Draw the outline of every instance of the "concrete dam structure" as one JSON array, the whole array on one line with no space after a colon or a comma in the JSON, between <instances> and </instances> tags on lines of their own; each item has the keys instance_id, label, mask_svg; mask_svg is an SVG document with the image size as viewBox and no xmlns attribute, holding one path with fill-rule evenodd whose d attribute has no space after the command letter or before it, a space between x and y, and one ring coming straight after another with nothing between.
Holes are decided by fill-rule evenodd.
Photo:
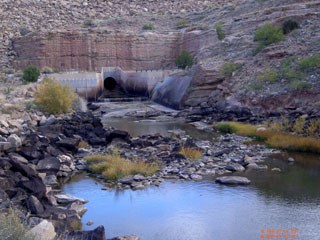
<instances>
[{"instance_id":1,"label":"concrete dam structure","mask_svg":"<svg viewBox=\"0 0 320 240\"><path fill-rule=\"evenodd\" d=\"M181 103L186 92L191 83L192 78L189 76L181 76L180 71L163 69L159 70L124 71L119 67L106 67L101 69L101 73L83 72L67 72L59 74L52 74L51 76L59 81L63 84L68 84L81 96L89 100L97 100L102 94L106 97L138 96L143 97L147 97L161 104L178 109L182 107Z\"/></svg>"}]
</instances>

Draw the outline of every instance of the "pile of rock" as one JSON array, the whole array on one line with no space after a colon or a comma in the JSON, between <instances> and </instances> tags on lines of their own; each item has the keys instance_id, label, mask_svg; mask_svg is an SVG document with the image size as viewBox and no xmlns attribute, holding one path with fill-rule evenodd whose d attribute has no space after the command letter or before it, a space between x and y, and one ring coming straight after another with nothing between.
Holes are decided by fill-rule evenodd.
<instances>
[{"instance_id":1,"label":"pile of rock","mask_svg":"<svg viewBox=\"0 0 320 240\"><path fill-rule=\"evenodd\" d=\"M16 129L4 121L1 121L1 126L9 131L0 135L2 140L1 144L0 175L0 208L2 212L11 207L19 209L31 227L41 223L45 219L49 220L54 226L58 233L72 230L81 226L81 216L85 213L84 200L56 194L64 179L71 177L76 171L86 169L85 161L82 158L76 159L75 154L79 152L82 153L87 151L78 149L81 141L89 142L92 146L105 145L114 138L127 137L127 133L123 134L121 131L105 130L99 120L89 113L79 113L68 117L60 119L54 117L44 118L40 118L37 123L38 127L34 130L30 130L30 133L25 135L19 132L21 125L17 124L17 132L10 133Z\"/></svg>"}]
</instances>

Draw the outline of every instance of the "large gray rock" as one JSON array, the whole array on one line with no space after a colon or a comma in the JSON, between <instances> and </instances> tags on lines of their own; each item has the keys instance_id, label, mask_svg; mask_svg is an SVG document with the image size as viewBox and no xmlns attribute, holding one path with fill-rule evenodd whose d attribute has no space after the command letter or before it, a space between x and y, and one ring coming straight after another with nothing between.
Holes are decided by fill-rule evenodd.
<instances>
[{"instance_id":1,"label":"large gray rock","mask_svg":"<svg viewBox=\"0 0 320 240\"><path fill-rule=\"evenodd\" d=\"M61 165L59 159L58 159L54 157L49 157L39 161L37 165L37 169L38 171L55 172L55 173L59 171Z\"/></svg>"},{"instance_id":2,"label":"large gray rock","mask_svg":"<svg viewBox=\"0 0 320 240\"><path fill-rule=\"evenodd\" d=\"M83 203L79 201L75 201L75 202L70 203L67 208L71 210L75 210L79 216L83 216L83 215L87 210L87 209L83 204Z\"/></svg>"},{"instance_id":3,"label":"large gray rock","mask_svg":"<svg viewBox=\"0 0 320 240\"><path fill-rule=\"evenodd\" d=\"M245 168L241 165L238 163L232 163L228 164L225 168L226 170L233 171L238 171L240 172L245 170Z\"/></svg>"},{"instance_id":4,"label":"large gray rock","mask_svg":"<svg viewBox=\"0 0 320 240\"><path fill-rule=\"evenodd\" d=\"M105 234L105 230L103 226L98 226L97 228L91 231L73 231L69 233L67 233L59 237L59 240L79 240L106 240Z\"/></svg>"},{"instance_id":5,"label":"large gray rock","mask_svg":"<svg viewBox=\"0 0 320 240\"><path fill-rule=\"evenodd\" d=\"M56 235L55 229L52 223L46 220L44 220L30 230L27 234L27 235L31 236L35 236L35 240L51 240L55 239Z\"/></svg>"},{"instance_id":6,"label":"large gray rock","mask_svg":"<svg viewBox=\"0 0 320 240\"><path fill-rule=\"evenodd\" d=\"M74 196L67 194L59 194L55 195L56 198L58 203L66 204L71 203L77 201L81 202L82 203L87 203L88 201L84 199L80 198L78 198Z\"/></svg>"},{"instance_id":7,"label":"large gray rock","mask_svg":"<svg viewBox=\"0 0 320 240\"><path fill-rule=\"evenodd\" d=\"M28 162L28 160L20 155L16 153L10 153L9 155L10 159L13 159L22 163L23 163L27 164Z\"/></svg>"},{"instance_id":8,"label":"large gray rock","mask_svg":"<svg viewBox=\"0 0 320 240\"><path fill-rule=\"evenodd\" d=\"M38 215L43 213L44 212L44 208L42 204L40 202L37 197L33 196L31 196L27 199L26 203L27 201L27 206L31 213L34 214Z\"/></svg>"},{"instance_id":9,"label":"large gray rock","mask_svg":"<svg viewBox=\"0 0 320 240\"><path fill-rule=\"evenodd\" d=\"M245 177L237 176L222 176L224 177L220 177L216 178L216 182L221 184L234 185L247 185L251 183L251 181Z\"/></svg>"},{"instance_id":10,"label":"large gray rock","mask_svg":"<svg viewBox=\"0 0 320 240\"><path fill-rule=\"evenodd\" d=\"M140 238L134 235L129 235L131 236L125 236L113 238L110 240L140 240Z\"/></svg>"},{"instance_id":11,"label":"large gray rock","mask_svg":"<svg viewBox=\"0 0 320 240\"><path fill-rule=\"evenodd\" d=\"M118 180L119 183L126 184L130 184L135 180L132 178L135 178L131 175L127 176L126 176Z\"/></svg>"},{"instance_id":12,"label":"large gray rock","mask_svg":"<svg viewBox=\"0 0 320 240\"><path fill-rule=\"evenodd\" d=\"M9 142L0 142L0 152L3 151L7 151L11 149L13 147L11 143Z\"/></svg>"},{"instance_id":13,"label":"large gray rock","mask_svg":"<svg viewBox=\"0 0 320 240\"><path fill-rule=\"evenodd\" d=\"M20 137L19 137L15 134L11 134L7 139L7 141L11 143L13 148L17 148L21 146L22 145L22 141Z\"/></svg>"}]
</instances>

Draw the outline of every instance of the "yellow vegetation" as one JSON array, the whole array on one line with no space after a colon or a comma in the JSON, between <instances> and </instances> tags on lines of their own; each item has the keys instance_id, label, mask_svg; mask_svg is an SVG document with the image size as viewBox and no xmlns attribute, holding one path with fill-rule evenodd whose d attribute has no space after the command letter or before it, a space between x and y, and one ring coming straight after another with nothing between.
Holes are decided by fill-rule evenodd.
<instances>
[{"instance_id":1,"label":"yellow vegetation","mask_svg":"<svg viewBox=\"0 0 320 240\"><path fill-rule=\"evenodd\" d=\"M57 81L53 79L47 78L42 81L39 86L35 95L35 103L43 110L49 113L53 114L57 114L66 113L72 110L72 103L75 98L75 94L73 90L67 85L62 85Z\"/></svg>"},{"instance_id":2,"label":"yellow vegetation","mask_svg":"<svg viewBox=\"0 0 320 240\"><path fill-rule=\"evenodd\" d=\"M195 160L199 160L201 157L203 153L203 151L199 149L197 149L186 147L182 147L182 148L179 153L185 156L186 158Z\"/></svg>"},{"instance_id":3,"label":"yellow vegetation","mask_svg":"<svg viewBox=\"0 0 320 240\"><path fill-rule=\"evenodd\" d=\"M216 128L225 133L234 133L245 136L253 137L257 140L264 142L271 147L273 147L287 150L292 151L309 152L320 153L320 140L316 138L310 137L305 137L294 135L289 133L271 130L258 131L259 129L258 127L253 125L234 122L222 122L217 124L216 123Z\"/></svg>"},{"instance_id":4,"label":"yellow vegetation","mask_svg":"<svg viewBox=\"0 0 320 240\"><path fill-rule=\"evenodd\" d=\"M134 162L127 160L123 158L118 154L112 154L110 155L95 155L87 157L86 159L90 164L90 170L94 173L102 174L106 179L111 180L116 180L120 178L128 175L141 174L145 176L150 176L157 172L159 168L158 164L150 164L143 162Z\"/></svg>"}]
</instances>

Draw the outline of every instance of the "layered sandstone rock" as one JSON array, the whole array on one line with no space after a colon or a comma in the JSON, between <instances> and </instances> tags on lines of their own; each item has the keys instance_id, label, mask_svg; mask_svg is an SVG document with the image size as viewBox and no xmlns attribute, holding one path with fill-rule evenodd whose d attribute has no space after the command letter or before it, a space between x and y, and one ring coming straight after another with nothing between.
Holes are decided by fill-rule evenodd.
<instances>
[{"instance_id":1,"label":"layered sandstone rock","mask_svg":"<svg viewBox=\"0 0 320 240\"><path fill-rule=\"evenodd\" d=\"M35 65L41 68L47 66L60 70L67 69L96 70L100 71L102 67L113 67L118 66L125 70L154 69L159 69L175 65L175 60L177 56L182 49L186 49L195 54L202 48L216 41L216 35L214 31L194 31L183 33L176 31L168 33L145 32L140 34L134 32L122 31L118 31L110 32L102 30L94 31L73 31L53 32L44 34L30 35L13 40L13 47L17 55L15 62L15 67L22 68L31 65Z\"/></svg>"}]
</instances>

